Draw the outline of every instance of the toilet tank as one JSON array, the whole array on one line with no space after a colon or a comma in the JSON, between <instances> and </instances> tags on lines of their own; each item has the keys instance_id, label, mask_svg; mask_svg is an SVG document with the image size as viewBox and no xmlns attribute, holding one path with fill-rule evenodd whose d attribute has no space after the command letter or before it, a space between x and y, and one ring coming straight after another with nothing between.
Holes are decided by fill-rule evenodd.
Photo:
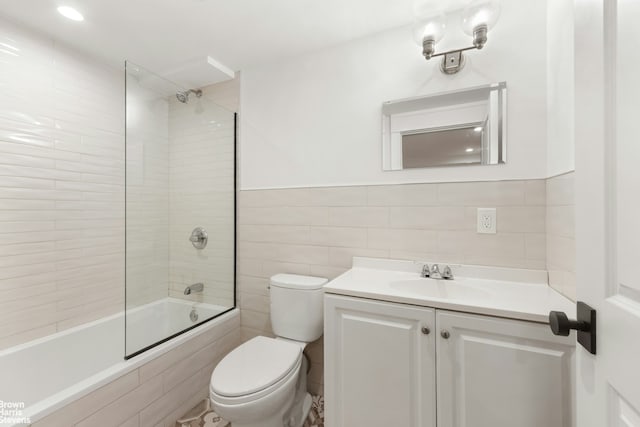
<instances>
[{"instance_id":1,"label":"toilet tank","mask_svg":"<svg viewBox=\"0 0 640 427\"><path fill-rule=\"evenodd\" d=\"M329 281L325 278L287 274L276 274L270 278L270 308L272 328L275 335L281 337L304 342L311 342L323 336L323 285Z\"/></svg>"}]
</instances>

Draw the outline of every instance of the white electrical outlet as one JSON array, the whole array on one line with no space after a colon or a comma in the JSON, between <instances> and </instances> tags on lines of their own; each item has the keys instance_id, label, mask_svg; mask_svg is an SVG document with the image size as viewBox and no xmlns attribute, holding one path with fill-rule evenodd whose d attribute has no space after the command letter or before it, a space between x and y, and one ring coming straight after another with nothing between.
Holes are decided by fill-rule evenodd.
<instances>
[{"instance_id":1,"label":"white electrical outlet","mask_svg":"<svg viewBox=\"0 0 640 427\"><path fill-rule=\"evenodd\" d=\"M486 234L495 234L496 232L497 221L496 216L496 208L477 208L477 233Z\"/></svg>"}]
</instances>

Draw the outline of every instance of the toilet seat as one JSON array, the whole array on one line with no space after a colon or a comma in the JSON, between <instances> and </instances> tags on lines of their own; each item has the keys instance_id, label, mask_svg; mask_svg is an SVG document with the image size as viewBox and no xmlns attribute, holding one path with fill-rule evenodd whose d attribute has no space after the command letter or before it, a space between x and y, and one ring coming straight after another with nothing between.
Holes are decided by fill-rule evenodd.
<instances>
[{"instance_id":1,"label":"toilet seat","mask_svg":"<svg viewBox=\"0 0 640 427\"><path fill-rule=\"evenodd\" d=\"M210 391L215 400L228 405L247 403L269 394L289 381L292 376L296 376L300 367L302 359L302 350L300 346L290 342L259 336L246 342L235 349L220 362L213 372L210 385Z\"/></svg>"},{"instance_id":2,"label":"toilet seat","mask_svg":"<svg viewBox=\"0 0 640 427\"><path fill-rule=\"evenodd\" d=\"M278 395L281 389L285 389L290 386L295 385L300 367L302 363L302 357L299 362L289 373L289 374L276 383L264 389L254 393L242 396L230 397L217 394L210 385L210 397L216 404L235 407L239 407L254 404L261 399L272 399L277 395Z\"/></svg>"}]
</instances>

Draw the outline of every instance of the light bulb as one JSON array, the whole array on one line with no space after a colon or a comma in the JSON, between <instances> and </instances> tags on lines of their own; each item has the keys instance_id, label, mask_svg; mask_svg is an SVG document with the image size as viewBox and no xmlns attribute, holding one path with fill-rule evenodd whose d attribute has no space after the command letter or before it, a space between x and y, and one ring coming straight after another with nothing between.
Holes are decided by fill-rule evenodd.
<instances>
[{"instance_id":1,"label":"light bulb","mask_svg":"<svg viewBox=\"0 0 640 427\"><path fill-rule=\"evenodd\" d=\"M435 54L435 44L444 37L445 21L444 14L440 13L417 23L414 27L414 38L416 42L422 49L423 56L428 60Z\"/></svg>"},{"instance_id":2,"label":"light bulb","mask_svg":"<svg viewBox=\"0 0 640 427\"><path fill-rule=\"evenodd\" d=\"M425 40L431 40L434 42L438 42L443 38L446 25L445 24L445 16L441 13L437 13L425 19L420 20L414 27L414 38L417 44L422 47Z\"/></svg>"},{"instance_id":3,"label":"light bulb","mask_svg":"<svg viewBox=\"0 0 640 427\"><path fill-rule=\"evenodd\" d=\"M462 14L462 28L465 33L474 37L475 30L479 27L485 26L487 31L495 25L499 17L501 8L499 0L474 0L465 8Z\"/></svg>"}]
</instances>

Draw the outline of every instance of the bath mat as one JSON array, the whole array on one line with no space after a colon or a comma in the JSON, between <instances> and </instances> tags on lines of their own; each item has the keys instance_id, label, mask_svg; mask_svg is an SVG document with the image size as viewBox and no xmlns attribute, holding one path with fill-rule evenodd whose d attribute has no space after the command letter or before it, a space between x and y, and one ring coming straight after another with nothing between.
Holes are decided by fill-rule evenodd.
<instances>
[{"instance_id":1,"label":"bath mat","mask_svg":"<svg viewBox=\"0 0 640 427\"><path fill-rule=\"evenodd\" d=\"M224 420L215 413L210 407L208 399L200 404L179 420L176 423L176 427L232 427L228 421ZM312 396L312 405L308 417L303 426L304 427L324 427L324 400L323 396Z\"/></svg>"}]
</instances>

